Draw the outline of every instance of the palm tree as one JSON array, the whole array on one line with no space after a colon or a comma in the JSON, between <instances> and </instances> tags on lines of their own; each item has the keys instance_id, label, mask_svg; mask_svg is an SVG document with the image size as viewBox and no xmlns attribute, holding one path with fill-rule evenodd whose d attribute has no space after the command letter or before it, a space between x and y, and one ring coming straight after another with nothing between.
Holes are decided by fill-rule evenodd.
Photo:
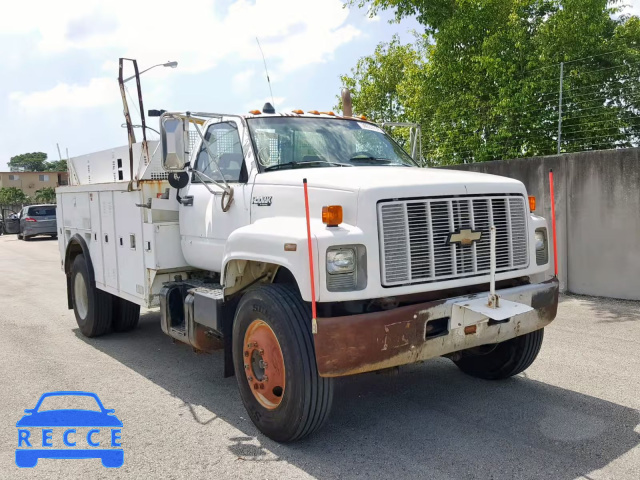
<instances>
[{"instance_id":1,"label":"palm tree","mask_svg":"<svg viewBox=\"0 0 640 480\"><path fill-rule=\"evenodd\" d=\"M45 187L40 189L35 192L35 198L36 202L52 204L52 203L56 203L56 195L54 187Z\"/></svg>"}]
</instances>

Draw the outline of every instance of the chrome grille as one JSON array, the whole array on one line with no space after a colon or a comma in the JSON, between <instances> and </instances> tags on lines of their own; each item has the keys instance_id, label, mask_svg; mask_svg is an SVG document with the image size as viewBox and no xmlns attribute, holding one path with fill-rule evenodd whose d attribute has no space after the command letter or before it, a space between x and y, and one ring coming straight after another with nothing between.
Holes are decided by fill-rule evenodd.
<instances>
[{"instance_id":1,"label":"chrome grille","mask_svg":"<svg viewBox=\"0 0 640 480\"><path fill-rule=\"evenodd\" d=\"M491 224L496 226L496 272L528 267L527 229L525 199L520 196L484 196L478 197L407 200L380 202L378 208L382 277L384 285L410 284L464 277L488 273L490 268L490 256L489 233ZM448 243L451 233L465 229L482 232L481 239L468 246Z\"/></svg>"}]
</instances>

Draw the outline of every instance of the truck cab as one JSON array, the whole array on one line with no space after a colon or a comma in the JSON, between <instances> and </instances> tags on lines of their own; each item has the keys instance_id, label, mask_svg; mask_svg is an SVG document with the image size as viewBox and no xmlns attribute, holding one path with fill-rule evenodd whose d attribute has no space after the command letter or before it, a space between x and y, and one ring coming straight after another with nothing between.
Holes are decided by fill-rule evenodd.
<instances>
[{"instance_id":1,"label":"truck cab","mask_svg":"<svg viewBox=\"0 0 640 480\"><path fill-rule=\"evenodd\" d=\"M545 219L534 214L524 185L517 180L476 173L422 167L379 126L360 117L318 111L277 113L266 107L246 115L163 111L160 117L160 143L139 146L137 170L132 153L130 171L114 160L101 178L87 179L84 168L96 173L108 154L72 160L77 185L58 188L58 222L60 249L67 280L69 303L85 336L135 329L140 306L160 308L163 332L202 351L224 350L226 375L236 375L242 399L253 423L266 435L282 443L297 440L320 428L331 409L334 377L388 369L441 356L449 357L464 373L487 379L505 379L524 371L534 360L542 344L543 328L555 318L558 299L558 279L538 281L549 268L548 226Z\"/></svg>"}]
</instances>

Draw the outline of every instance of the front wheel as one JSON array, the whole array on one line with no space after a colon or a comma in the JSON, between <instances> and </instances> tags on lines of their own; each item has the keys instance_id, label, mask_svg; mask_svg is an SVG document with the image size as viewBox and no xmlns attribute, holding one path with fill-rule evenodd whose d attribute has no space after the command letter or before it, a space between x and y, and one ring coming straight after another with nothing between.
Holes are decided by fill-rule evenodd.
<instances>
[{"instance_id":1,"label":"front wheel","mask_svg":"<svg viewBox=\"0 0 640 480\"><path fill-rule=\"evenodd\" d=\"M496 344L482 346L460 352L463 356L454 362L463 372L475 377L492 380L505 379L523 372L534 362L540 350L544 334L542 329Z\"/></svg>"},{"instance_id":2,"label":"front wheel","mask_svg":"<svg viewBox=\"0 0 640 480\"><path fill-rule=\"evenodd\" d=\"M320 377L316 364L313 337L311 331L311 312L296 290L286 285L271 284L259 287L245 293L239 304L234 321L232 338L234 367L242 400L251 419L258 429L268 437L279 442L289 442L301 439L321 427L328 417L333 397L333 379Z\"/></svg>"},{"instance_id":3,"label":"front wheel","mask_svg":"<svg viewBox=\"0 0 640 480\"><path fill-rule=\"evenodd\" d=\"M71 271L71 294L74 311L78 326L82 334L87 337L95 337L100 336L108 332L111 328L112 316L112 298L110 294L98 289L90 284L88 267L84 255L80 254L74 260Z\"/></svg>"}]
</instances>

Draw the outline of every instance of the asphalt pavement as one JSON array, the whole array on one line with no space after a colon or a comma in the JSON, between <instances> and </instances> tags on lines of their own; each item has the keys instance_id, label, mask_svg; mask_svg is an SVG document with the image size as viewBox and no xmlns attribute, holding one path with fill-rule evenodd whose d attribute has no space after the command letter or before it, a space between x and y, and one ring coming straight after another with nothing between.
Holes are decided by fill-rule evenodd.
<instances>
[{"instance_id":1,"label":"asphalt pavement","mask_svg":"<svg viewBox=\"0 0 640 480\"><path fill-rule=\"evenodd\" d=\"M640 479L640 302L573 296L562 297L558 318L546 330L542 350L536 362L525 373L506 381L488 382L464 376L449 360L439 359L401 369L397 376L367 374L338 380L331 418L322 430L301 442L282 446L260 435L246 415L238 394L235 378L222 378L222 354L197 354L185 345L176 344L161 332L158 312L144 312L138 330L89 340L80 336L72 310L67 310L65 286L56 240L18 241L15 235L0 236L0 478L177 478L292 479L296 478L549 479ZM26 408L33 408L41 393L58 390L83 390L97 393L107 408L113 408L123 423L124 466L106 470L97 459L78 460L42 459L34 469L19 469L14 462L18 438L16 424Z\"/></svg>"}]
</instances>

